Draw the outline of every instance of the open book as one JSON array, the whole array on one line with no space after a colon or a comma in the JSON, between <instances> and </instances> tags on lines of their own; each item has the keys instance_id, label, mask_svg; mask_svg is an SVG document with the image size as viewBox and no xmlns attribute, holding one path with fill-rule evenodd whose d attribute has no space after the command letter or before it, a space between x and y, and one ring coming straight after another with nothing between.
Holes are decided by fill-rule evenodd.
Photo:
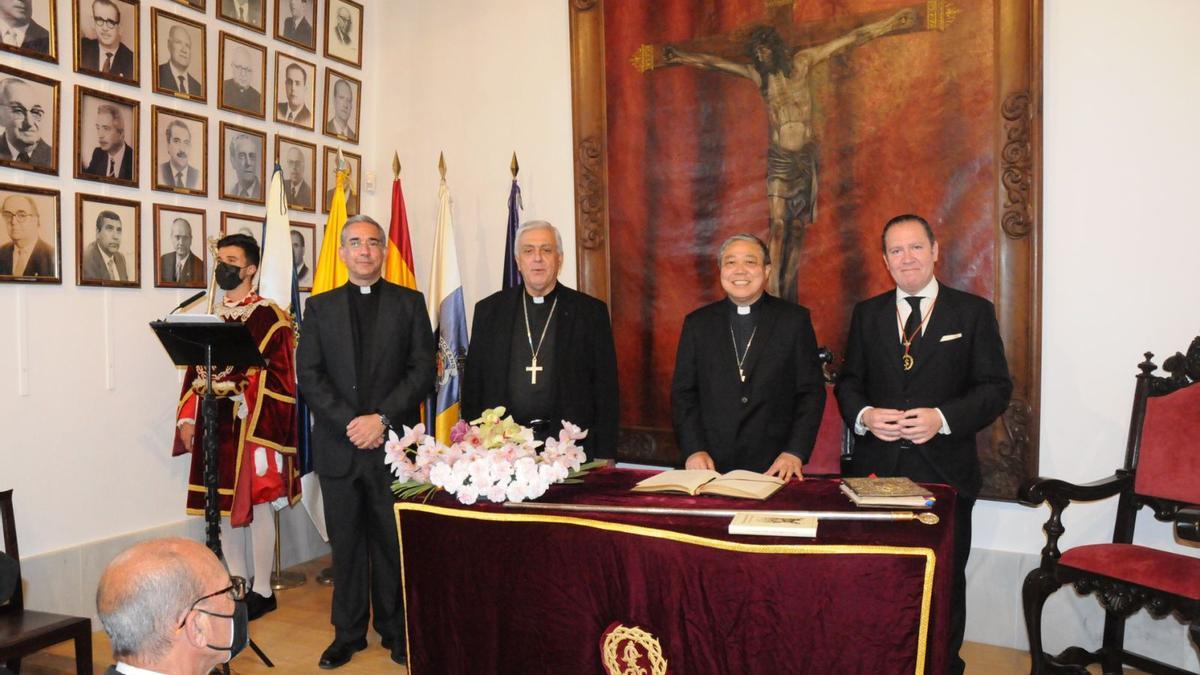
<instances>
[{"instance_id":1,"label":"open book","mask_svg":"<svg viewBox=\"0 0 1200 675\"><path fill-rule=\"evenodd\" d=\"M632 490L639 492L680 492L691 495L699 495L704 494L763 500L769 497L782 487L785 482L780 478L745 470L735 470L723 475L715 471L707 470L672 470L660 473L639 482Z\"/></svg>"},{"instance_id":2,"label":"open book","mask_svg":"<svg viewBox=\"0 0 1200 675\"><path fill-rule=\"evenodd\" d=\"M818 525L818 519L814 517L791 516L769 511L746 511L735 514L727 530L731 534L775 536L815 537Z\"/></svg>"},{"instance_id":3,"label":"open book","mask_svg":"<svg viewBox=\"0 0 1200 675\"><path fill-rule=\"evenodd\" d=\"M905 477L857 477L842 479L841 490L859 507L894 508L898 507L920 509L933 507L935 500L928 490Z\"/></svg>"}]
</instances>

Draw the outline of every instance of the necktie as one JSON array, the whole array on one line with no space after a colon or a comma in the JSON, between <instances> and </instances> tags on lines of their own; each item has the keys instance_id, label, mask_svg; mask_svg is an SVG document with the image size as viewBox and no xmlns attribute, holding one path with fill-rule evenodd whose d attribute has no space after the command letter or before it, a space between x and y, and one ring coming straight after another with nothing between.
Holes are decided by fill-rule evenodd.
<instances>
[{"instance_id":1,"label":"necktie","mask_svg":"<svg viewBox=\"0 0 1200 675\"><path fill-rule=\"evenodd\" d=\"M184 76L180 75L178 78L179 82L179 91L185 93L188 91Z\"/></svg>"},{"instance_id":2,"label":"necktie","mask_svg":"<svg viewBox=\"0 0 1200 675\"><path fill-rule=\"evenodd\" d=\"M904 326L905 337L911 341L909 353L912 353L921 338L921 324L922 320L920 306L922 296L909 296L904 299L911 305L911 312Z\"/></svg>"},{"instance_id":3,"label":"necktie","mask_svg":"<svg viewBox=\"0 0 1200 675\"><path fill-rule=\"evenodd\" d=\"M21 162L29 162L30 158L29 154L25 151L20 151L16 159Z\"/></svg>"},{"instance_id":4,"label":"necktie","mask_svg":"<svg viewBox=\"0 0 1200 675\"><path fill-rule=\"evenodd\" d=\"M109 279L114 281L119 280L114 260L110 258L107 265L109 275Z\"/></svg>"},{"instance_id":5,"label":"necktie","mask_svg":"<svg viewBox=\"0 0 1200 675\"><path fill-rule=\"evenodd\" d=\"M13 46L20 46L16 31L10 29L4 33L3 39L4 43Z\"/></svg>"},{"instance_id":6,"label":"necktie","mask_svg":"<svg viewBox=\"0 0 1200 675\"><path fill-rule=\"evenodd\" d=\"M15 252L12 271L13 276L19 276L23 274L25 266L25 254L23 250L15 247Z\"/></svg>"},{"instance_id":7,"label":"necktie","mask_svg":"<svg viewBox=\"0 0 1200 675\"><path fill-rule=\"evenodd\" d=\"M177 263L176 276L175 275L176 281L184 281L183 277L184 261L183 259L179 259Z\"/></svg>"},{"instance_id":8,"label":"necktie","mask_svg":"<svg viewBox=\"0 0 1200 675\"><path fill-rule=\"evenodd\" d=\"M183 172L181 171L176 174L175 180L177 187L183 187L184 183Z\"/></svg>"},{"instance_id":9,"label":"necktie","mask_svg":"<svg viewBox=\"0 0 1200 675\"><path fill-rule=\"evenodd\" d=\"M290 122L294 122L296 116L295 112L289 112L287 117L287 121Z\"/></svg>"},{"instance_id":10,"label":"necktie","mask_svg":"<svg viewBox=\"0 0 1200 675\"><path fill-rule=\"evenodd\" d=\"M108 172L108 177L116 177L115 166L115 160L110 157Z\"/></svg>"},{"instance_id":11,"label":"necktie","mask_svg":"<svg viewBox=\"0 0 1200 675\"><path fill-rule=\"evenodd\" d=\"M239 19L244 22L248 21L246 14L247 9L245 5L241 5L238 7L239 15Z\"/></svg>"},{"instance_id":12,"label":"necktie","mask_svg":"<svg viewBox=\"0 0 1200 675\"><path fill-rule=\"evenodd\" d=\"M101 71L105 72L111 72L112 54L111 52L105 54L105 61Z\"/></svg>"}]
</instances>

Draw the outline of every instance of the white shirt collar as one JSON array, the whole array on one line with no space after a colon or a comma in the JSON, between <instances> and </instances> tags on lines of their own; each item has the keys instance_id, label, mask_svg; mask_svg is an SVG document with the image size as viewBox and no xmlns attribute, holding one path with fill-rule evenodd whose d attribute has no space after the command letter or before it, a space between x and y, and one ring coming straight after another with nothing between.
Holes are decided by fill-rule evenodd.
<instances>
[{"instance_id":1,"label":"white shirt collar","mask_svg":"<svg viewBox=\"0 0 1200 675\"><path fill-rule=\"evenodd\" d=\"M186 84L189 80L189 75L186 70L182 71L177 70L173 61L169 60L168 63L169 68L172 74L173 81L177 83L180 77L184 78Z\"/></svg>"},{"instance_id":2,"label":"white shirt collar","mask_svg":"<svg viewBox=\"0 0 1200 675\"><path fill-rule=\"evenodd\" d=\"M13 32L17 38L18 45L22 44L27 31L32 22L32 21L27 22L24 27L15 27L0 19L0 38L6 33Z\"/></svg>"},{"instance_id":3,"label":"white shirt collar","mask_svg":"<svg viewBox=\"0 0 1200 675\"><path fill-rule=\"evenodd\" d=\"M121 167L125 153L126 143L122 140L119 150L116 154L109 154L110 159L114 162L115 173L120 173Z\"/></svg>"},{"instance_id":4,"label":"white shirt collar","mask_svg":"<svg viewBox=\"0 0 1200 675\"><path fill-rule=\"evenodd\" d=\"M6 132L1 132L4 137L4 141L9 151L12 158L15 159L23 152L17 148L12 144L11 139ZM31 147L28 152L32 158L33 147ZM35 141L34 147L36 147L36 143Z\"/></svg>"},{"instance_id":5,"label":"white shirt collar","mask_svg":"<svg viewBox=\"0 0 1200 675\"><path fill-rule=\"evenodd\" d=\"M149 670L133 666L123 662L118 661L115 667L115 670L126 675L164 675L156 671Z\"/></svg>"},{"instance_id":6,"label":"white shirt collar","mask_svg":"<svg viewBox=\"0 0 1200 675\"><path fill-rule=\"evenodd\" d=\"M95 244L98 251L102 257L103 260L106 267L114 260L114 256L107 253L104 248L100 246L98 240Z\"/></svg>"},{"instance_id":7,"label":"white shirt collar","mask_svg":"<svg viewBox=\"0 0 1200 675\"><path fill-rule=\"evenodd\" d=\"M898 306L901 305L908 306L908 303L903 299L912 296L919 296L923 298L923 302L936 298L938 294L939 285L935 276L927 285L915 293L909 294L897 286L896 291L896 301Z\"/></svg>"}]
</instances>

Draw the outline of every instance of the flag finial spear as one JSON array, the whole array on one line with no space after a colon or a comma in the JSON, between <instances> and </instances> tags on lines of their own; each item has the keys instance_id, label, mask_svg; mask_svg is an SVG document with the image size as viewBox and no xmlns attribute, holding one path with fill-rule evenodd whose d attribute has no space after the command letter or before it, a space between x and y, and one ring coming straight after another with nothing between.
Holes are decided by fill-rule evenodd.
<instances>
[{"instance_id":1,"label":"flag finial spear","mask_svg":"<svg viewBox=\"0 0 1200 675\"><path fill-rule=\"evenodd\" d=\"M394 177L394 179L398 179L400 175L402 167L398 156L398 152L394 152L392 166Z\"/></svg>"},{"instance_id":2,"label":"flag finial spear","mask_svg":"<svg viewBox=\"0 0 1200 675\"><path fill-rule=\"evenodd\" d=\"M345 157L342 148L339 144L337 151L337 164L338 170L345 170L347 165Z\"/></svg>"},{"instance_id":3,"label":"flag finial spear","mask_svg":"<svg viewBox=\"0 0 1200 675\"><path fill-rule=\"evenodd\" d=\"M515 150L512 155L512 159L510 165L510 169L514 180L516 179L520 169L520 168Z\"/></svg>"},{"instance_id":4,"label":"flag finial spear","mask_svg":"<svg viewBox=\"0 0 1200 675\"><path fill-rule=\"evenodd\" d=\"M445 180L447 169L446 163L444 157L444 152L439 152L439 158L438 167L442 180Z\"/></svg>"}]
</instances>

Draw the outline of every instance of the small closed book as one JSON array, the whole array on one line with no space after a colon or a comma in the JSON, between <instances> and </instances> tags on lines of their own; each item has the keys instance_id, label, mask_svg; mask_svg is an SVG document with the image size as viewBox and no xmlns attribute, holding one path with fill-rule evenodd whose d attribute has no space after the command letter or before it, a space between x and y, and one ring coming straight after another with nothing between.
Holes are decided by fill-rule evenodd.
<instances>
[{"instance_id":1,"label":"small closed book","mask_svg":"<svg viewBox=\"0 0 1200 675\"><path fill-rule=\"evenodd\" d=\"M782 479L746 470L735 470L723 475L715 471L705 470L672 470L660 473L639 482L632 490L639 492L679 492L691 495L715 495L741 498L765 500L781 488L784 483Z\"/></svg>"},{"instance_id":2,"label":"small closed book","mask_svg":"<svg viewBox=\"0 0 1200 675\"><path fill-rule=\"evenodd\" d=\"M856 505L862 507L923 509L932 507L936 500L926 489L906 477L855 477L842 479L841 489Z\"/></svg>"},{"instance_id":3,"label":"small closed book","mask_svg":"<svg viewBox=\"0 0 1200 675\"><path fill-rule=\"evenodd\" d=\"M769 536L815 537L817 532L818 519L813 517L784 516L765 511L763 512L740 512L736 514L730 523L728 530L730 534Z\"/></svg>"}]
</instances>

